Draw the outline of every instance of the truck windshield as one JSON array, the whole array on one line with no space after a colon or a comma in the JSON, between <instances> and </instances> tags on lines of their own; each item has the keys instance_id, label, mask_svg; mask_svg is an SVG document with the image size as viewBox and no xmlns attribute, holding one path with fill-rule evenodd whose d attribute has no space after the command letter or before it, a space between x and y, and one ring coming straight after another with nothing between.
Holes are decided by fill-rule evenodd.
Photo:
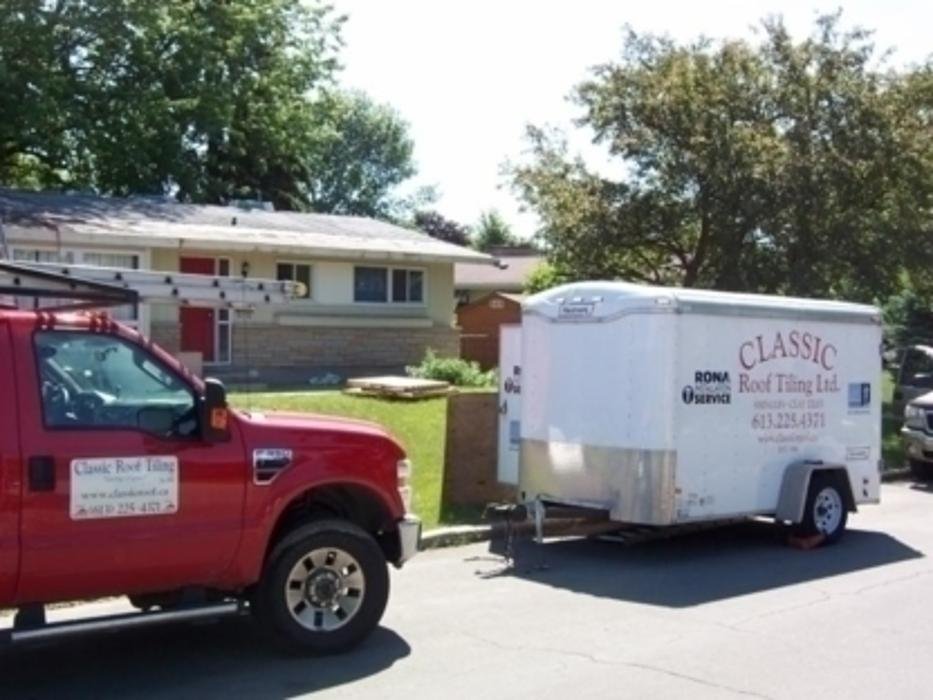
<instances>
[{"instance_id":1,"label":"truck windshield","mask_svg":"<svg viewBox=\"0 0 933 700\"><path fill-rule=\"evenodd\" d=\"M52 427L129 427L151 429L160 434L177 433L185 435L193 433L197 426L195 397L190 387L141 348L118 337L84 332L43 331L36 334L36 351L40 374L43 406L46 424Z\"/></svg>"}]
</instances>

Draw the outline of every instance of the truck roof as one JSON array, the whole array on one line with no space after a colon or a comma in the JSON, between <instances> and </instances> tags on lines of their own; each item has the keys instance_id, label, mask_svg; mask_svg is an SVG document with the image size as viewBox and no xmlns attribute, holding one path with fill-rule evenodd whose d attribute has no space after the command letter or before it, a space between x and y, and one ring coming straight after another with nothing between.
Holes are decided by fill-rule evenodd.
<instances>
[{"instance_id":1,"label":"truck roof","mask_svg":"<svg viewBox=\"0 0 933 700\"><path fill-rule=\"evenodd\" d=\"M657 312L667 309L679 313L714 315L820 320L854 323L881 324L881 311L875 306L836 301L670 287L663 287L611 281L593 281L567 284L547 290L526 299L523 304L523 313L560 320L603 321L631 313Z\"/></svg>"}]
</instances>

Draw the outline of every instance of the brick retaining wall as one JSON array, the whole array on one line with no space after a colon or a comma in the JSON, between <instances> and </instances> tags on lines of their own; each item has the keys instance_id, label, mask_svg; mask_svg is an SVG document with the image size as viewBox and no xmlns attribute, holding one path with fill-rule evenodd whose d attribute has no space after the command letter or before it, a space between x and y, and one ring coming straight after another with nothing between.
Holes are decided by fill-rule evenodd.
<instances>
[{"instance_id":1,"label":"brick retaining wall","mask_svg":"<svg viewBox=\"0 0 933 700\"><path fill-rule=\"evenodd\" d=\"M516 496L516 487L499 483L497 479L498 444L498 393L458 393L449 397L447 411L447 434L442 501L443 507L481 506L494 501L513 501Z\"/></svg>"}]
</instances>

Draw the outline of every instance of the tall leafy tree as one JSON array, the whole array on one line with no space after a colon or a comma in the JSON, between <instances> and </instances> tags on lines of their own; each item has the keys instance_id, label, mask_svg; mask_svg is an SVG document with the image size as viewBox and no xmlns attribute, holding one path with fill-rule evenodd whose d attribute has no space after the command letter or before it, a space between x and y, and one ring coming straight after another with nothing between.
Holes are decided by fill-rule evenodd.
<instances>
[{"instance_id":1,"label":"tall leafy tree","mask_svg":"<svg viewBox=\"0 0 933 700\"><path fill-rule=\"evenodd\" d=\"M492 209L482 213L473 235L473 242L476 248L482 251L487 251L496 246L511 246L516 244L516 239L509 225L497 210Z\"/></svg>"},{"instance_id":2,"label":"tall leafy tree","mask_svg":"<svg viewBox=\"0 0 933 700\"><path fill-rule=\"evenodd\" d=\"M430 210L422 210L415 212L412 223L414 227L437 239L463 246L468 246L470 242L470 232L468 227L445 217L436 211Z\"/></svg>"},{"instance_id":3,"label":"tall leafy tree","mask_svg":"<svg viewBox=\"0 0 933 700\"><path fill-rule=\"evenodd\" d=\"M333 92L323 96L313 106L314 123L317 129L309 156L308 197L314 210L345 214L387 217L392 214L394 201L390 195L394 187L415 174L413 155L414 144L408 132L408 125L392 107L374 102L364 94L357 92Z\"/></svg>"},{"instance_id":4,"label":"tall leafy tree","mask_svg":"<svg viewBox=\"0 0 933 700\"><path fill-rule=\"evenodd\" d=\"M879 72L868 33L840 30L838 16L820 18L813 36L795 43L779 20L765 22L763 43L698 41L684 46L665 38L627 33L620 62L603 65L573 93L584 112L581 121L620 163L621 179L604 178L570 155L560 134L530 127L531 162L513 169L515 187L543 220L542 234L556 270L574 277L614 277L668 284L867 299L896 290L901 267L928 265L933 249L929 244L931 207L929 95L919 73Z\"/></svg>"},{"instance_id":5,"label":"tall leafy tree","mask_svg":"<svg viewBox=\"0 0 933 700\"><path fill-rule=\"evenodd\" d=\"M281 208L381 214L388 190L414 171L407 128L388 108L374 106L363 96L335 92L342 19L319 0L242 0L237 2L120 0L4 0L0 5L0 173L0 182L12 185L90 187L106 193L173 193L186 202L221 202L240 197L268 199Z\"/></svg>"}]
</instances>

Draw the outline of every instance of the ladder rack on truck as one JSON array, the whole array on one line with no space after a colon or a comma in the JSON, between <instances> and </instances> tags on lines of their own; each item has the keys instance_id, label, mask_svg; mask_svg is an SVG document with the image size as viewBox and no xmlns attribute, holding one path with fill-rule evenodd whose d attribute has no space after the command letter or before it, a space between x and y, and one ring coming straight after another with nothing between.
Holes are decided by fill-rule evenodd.
<instances>
[{"instance_id":1,"label":"ladder rack on truck","mask_svg":"<svg viewBox=\"0 0 933 700\"><path fill-rule=\"evenodd\" d=\"M253 278L216 276L170 272L49 263L18 263L0 262L0 297L43 299L59 299L60 305L40 304L41 308L49 310L91 308L149 303L170 303L192 306L210 306L249 311L257 306L286 304L304 295L305 287L300 282Z\"/></svg>"}]
</instances>

